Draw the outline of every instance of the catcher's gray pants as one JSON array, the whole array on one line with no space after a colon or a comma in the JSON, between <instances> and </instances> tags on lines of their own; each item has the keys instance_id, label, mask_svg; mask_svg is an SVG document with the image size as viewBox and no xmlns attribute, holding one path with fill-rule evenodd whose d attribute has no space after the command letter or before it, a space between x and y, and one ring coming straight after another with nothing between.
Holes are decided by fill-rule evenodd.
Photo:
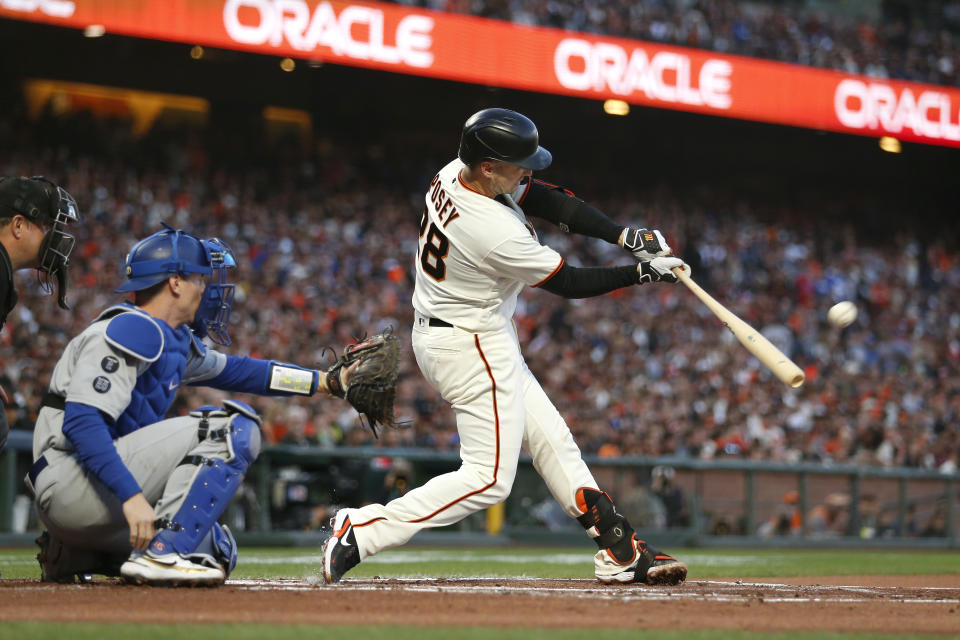
<instances>
[{"instance_id":1,"label":"catcher's gray pants","mask_svg":"<svg viewBox=\"0 0 960 640\"><path fill-rule=\"evenodd\" d=\"M48 465L37 474L33 489L39 516L50 532L67 545L79 548L121 553L130 552L129 529L119 500L103 483L82 468L73 453L50 448L43 453ZM142 428L115 441L115 445L121 458L140 485L147 501L154 506L158 518L171 518L179 508L194 476L193 469L174 474L186 455L226 459L230 457L229 440L199 439L199 417L185 416L165 420ZM216 430L228 424L230 417L210 417L210 430Z\"/></svg>"},{"instance_id":2,"label":"catcher's gray pants","mask_svg":"<svg viewBox=\"0 0 960 640\"><path fill-rule=\"evenodd\" d=\"M6 408L3 402L2 398L0 398L0 454L4 451L10 430L10 426L6 416Z\"/></svg>"},{"instance_id":3,"label":"catcher's gray pants","mask_svg":"<svg viewBox=\"0 0 960 640\"><path fill-rule=\"evenodd\" d=\"M556 500L572 518L581 514L576 495L579 488L598 488L567 425L525 363L512 324L500 331L471 333L455 327L438 327L417 321L411 338L416 359L425 377L451 405L456 415L462 465L457 471L441 475L385 505L371 504L349 512L361 559L402 544L423 528L450 525L473 513L505 500L512 488L521 448L530 453L535 467Z\"/></svg>"}]
</instances>

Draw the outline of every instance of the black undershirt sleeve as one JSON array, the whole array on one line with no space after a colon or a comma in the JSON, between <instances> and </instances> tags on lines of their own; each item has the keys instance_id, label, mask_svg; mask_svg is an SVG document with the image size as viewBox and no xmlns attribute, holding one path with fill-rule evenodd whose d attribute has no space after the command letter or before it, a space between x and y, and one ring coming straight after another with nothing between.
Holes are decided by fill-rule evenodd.
<instances>
[{"instance_id":1,"label":"black undershirt sleeve","mask_svg":"<svg viewBox=\"0 0 960 640\"><path fill-rule=\"evenodd\" d=\"M571 192L563 188L536 180L532 180L526 195L520 205L526 215L534 216L548 221L558 226L564 231L601 239L613 244L617 244L624 227L616 223L600 210L578 198Z\"/></svg>"},{"instance_id":2,"label":"black undershirt sleeve","mask_svg":"<svg viewBox=\"0 0 960 640\"><path fill-rule=\"evenodd\" d=\"M638 274L635 266L577 268L564 264L553 276L538 286L540 288L565 298L584 298L598 296L625 287L638 284Z\"/></svg>"}]
</instances>

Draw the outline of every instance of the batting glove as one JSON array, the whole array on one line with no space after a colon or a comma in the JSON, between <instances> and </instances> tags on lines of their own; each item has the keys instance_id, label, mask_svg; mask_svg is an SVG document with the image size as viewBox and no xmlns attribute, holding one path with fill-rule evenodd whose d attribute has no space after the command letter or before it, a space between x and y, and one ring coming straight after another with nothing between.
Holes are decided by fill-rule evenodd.
<instances>
[{"instance_id":1,"label":"batting glove","mask_svg":"<svg viewBox=\"0 0 960 640\"><path fill-rule=\"evenodd\" d=\"M642 262L637 265L638 279L638 283L661 282L676 283L679 279L671 270L675 268L680 267L690 275L690 267L684 263L681 259L674 257L658 257L651 260Z\"/></svg>"},{"instance_id":2,"label":"batting glove","mask_svg":"<svg viewBox=\"0 0 960 640\"><path fill-rule=\"evenodd\" d=\"M623 236L622 246L633 253L638 260L645 261L671 254L672 250L659 230L650 230L642 228L636 229L625 228Z\"/></svg>"}]
</instances>

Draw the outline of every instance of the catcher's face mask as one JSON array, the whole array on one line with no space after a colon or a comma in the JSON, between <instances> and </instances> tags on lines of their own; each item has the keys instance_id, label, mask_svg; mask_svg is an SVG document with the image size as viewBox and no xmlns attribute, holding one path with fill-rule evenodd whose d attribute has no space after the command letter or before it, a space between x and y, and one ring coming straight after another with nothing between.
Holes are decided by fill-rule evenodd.
<instances>
[{"instance_id":1,"label":"catcher's face mask","mask_svg":"<svg viewBox=\"0 0 960 640\"><path fill-rule=\"evenodd\" d=\"M202 241L207 260L212 270L201 301L190 328L201 338L208 336L215 343L226 346L232 344L228 333L228 327L234 299L235 285L227 283L227 270L237 266L235 255L228 245L218 238L210 238Z\"/></svg>"}]
</instances>

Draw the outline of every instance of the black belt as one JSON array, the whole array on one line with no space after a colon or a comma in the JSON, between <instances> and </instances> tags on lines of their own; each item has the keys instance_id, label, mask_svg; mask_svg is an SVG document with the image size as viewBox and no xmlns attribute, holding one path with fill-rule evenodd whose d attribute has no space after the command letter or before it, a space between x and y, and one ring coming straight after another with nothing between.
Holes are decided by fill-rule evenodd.
<instances>
[{"instance_id":1,"label":"black belt","mask_svg":"<svg viewBox=\"0 0 960 640\"><path fill-rule=\"evenodd\" d=\"M40 407L48 407L63 411L65 408L65 399L64 397L49 391L47 391L42 397Z\"/></svg>"},{"instance_id":2,"label":"black belt","mask_svg":"<svg viewBox=\"0 0 960 640\"><path fill-rule=\"evenodd\" d=\"M28 471L28 478L35 489L37 477L49 464L45 456L41 456L38 460L35 461Z\"/></svg>"},{"instance_id":3,"label":"black belt","mask_svg":"<svg viewBox=\"0 0 960 640\"><path fill-rule=\"evenodd\" d=\"M437 318L430 318L428 324L432 327L446 327L451 328L454 326L447 322Z\"/></svg>"}]
</instances>

